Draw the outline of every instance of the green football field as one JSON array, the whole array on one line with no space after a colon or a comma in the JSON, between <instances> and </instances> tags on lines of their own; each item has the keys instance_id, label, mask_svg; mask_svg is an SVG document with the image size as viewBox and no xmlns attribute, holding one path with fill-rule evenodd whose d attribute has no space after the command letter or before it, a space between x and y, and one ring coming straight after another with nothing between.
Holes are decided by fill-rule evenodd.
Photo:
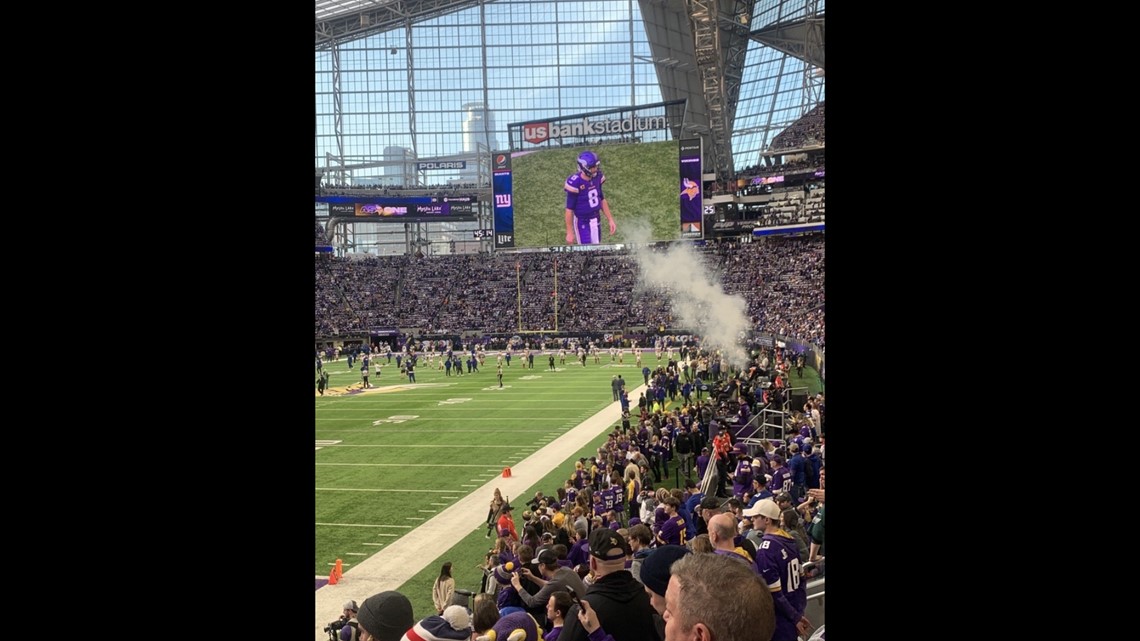
<instances>
[{"instance_id":1,"label":"green football field","mask_svg":"<svg viewBox=\"0 0 1140 641\"><path fill-rule=\"evenodd\" d=\"M610 365L608 353L597 366L590 360L584 369L568 356L566 365L550 373L547 361L536 356L534 370L522 369L516 357L504 371L504 387L499 389L492 356L480 372L450 377L421 363L416 372L417 387L410 387L393 362L372 385L390 390L316 398L315 576L327 576L336 559L341 558L347 570L483 484L611 403L610 379L618 373L628 380L627 390L642 384L633 362ZM453 560L457 587L476 590L483 573L475 567L489 547L484 528L464 529L454 539L424 553ZM528 499L538 489L551 494L568 478L578 457L592 455L605 439L604 433L581 452L566 452L565 462L524 494ZM417 586L419 576L402 589L412 600L417 613L431 614L430 587L439 570L433 562L424 573L423 586ZM348 370L345 359L325 364L334 394L349 385L359 388L359 370ZM517 508L520 497L509 497Z\"/></svg>"},{"instance_id":2,"label":"green football field","mask_svg":"<svg viewBox=\"0 0 1140 641\"><path fill-rule=\"evenodd\" d=\"M339 557L346 571L476 489L611 403L610 379L621 373L630 391L642 385L642 376L628 353L623 364L611 363L607 353L596 366L591 357L584 369L568 355L566 364L551 373L545 356L536 356L534 370L522 369L516 357L504 372L504 387L499 389L492 355L479 373L448 376L421 363L416 372L417 386L409 387L393 361L369 381L381 390L364 393L344 393L347 387L360 388L359 366L349 370L345 359L325 363L333 388L315 400L315 576L326 577ZM423 551L429 562L426 568L398 589L410 598L417 618L434 614L430 589L444 561L452 561L456 587L477 591L483 574L478 566L492 541L485 538L486 527L462 525L452 539L429 546ZM552 495L570 475L577 458L592 455L605 439L604 432L579 451L566 451L564 460L519 497L511 496L516 524L521 524L522 501L540 490ZM651 351L642 359L651 369L659 364ZM637 395L630 394L635 416ZM667 485L674 487L676 475L672 473Z\"/></svg>"}]
</instances>

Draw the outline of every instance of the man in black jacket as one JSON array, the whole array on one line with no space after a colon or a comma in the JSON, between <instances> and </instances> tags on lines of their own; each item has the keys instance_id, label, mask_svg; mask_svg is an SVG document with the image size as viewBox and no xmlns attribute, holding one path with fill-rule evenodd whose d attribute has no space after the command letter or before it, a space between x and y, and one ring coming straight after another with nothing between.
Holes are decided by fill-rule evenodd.
<instances>
[{"instance_id":1,"label":"man in black jacket","mask_svg":"<svg viewBox=\"0 0 1140 641\"><path fill-rule=\"evenodd\" d=\"M606 528L597 528L589 536L589 559L590 569L597 578L589 587L583 600L588 601L606 632L614 637L614 641L662 641L654 621L654 610L642 584L634 579L629 571L623 567L630 548L621 534ZM560 641L587 641L588 635L578 619L579 606L573 605L566 616L563 631L559 637Z\"/></svg>"},{"instance_id":2,"label":"man in black jacket","mask_svg":"<svg viewBox=\"0 0 1140 641\"><path fill-rule=\"evenodd\" d=\"M691 433L683 429L679 429L674 443L678 458L678 473L683 473L687 479L692 477L693 461L693 442Z\"/></svg>"}]
</instances>

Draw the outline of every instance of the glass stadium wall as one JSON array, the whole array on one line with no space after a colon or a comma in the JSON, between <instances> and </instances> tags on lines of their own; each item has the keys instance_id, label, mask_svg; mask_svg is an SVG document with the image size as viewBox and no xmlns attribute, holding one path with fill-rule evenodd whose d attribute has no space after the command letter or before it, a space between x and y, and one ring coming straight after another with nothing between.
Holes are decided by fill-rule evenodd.
<instances>
[{"instance_id":1,"label":"glass stadium wall","mask_svg":"<svg viewBox=\"0 0 1140 641\"><path fill-rule=\"evenodd\" d=\"M417 185L434 188L472 182L461 170L408 172L406 163L392 160L431 159L477 151L472 147L481 143L491 150L507 148L507 124L663 101L637 0L563 2L559 1L499 0L316 52L316 110L315 165L326 169L325 184L352 184L376 188ZM473 242L475 229L492 227L489 221L432 223L407 232L400 223L354 223L338 230L333 242L339 254L400 255L416 248L428 256L489 250L489 243ZM376 165L338 173L337 166Z\"/></svg>"},{"instance_id":2,"label":"glass stadium wall","mask_svg":"<svg viewBox=\"0 0 1140 641\"><path fill-rule=\"evenodd\" d=\"M825 100L825 79L821 70L800 59L755 41L749 41L732 130L733 165L738 176L764 163L761 153L769 148L774 138L801 117ZM819 16L825 9L825 2L821 0L755 0L749 27L755 31L772 25L798 21L810 16Z\"/></svg>"}]
</instances>

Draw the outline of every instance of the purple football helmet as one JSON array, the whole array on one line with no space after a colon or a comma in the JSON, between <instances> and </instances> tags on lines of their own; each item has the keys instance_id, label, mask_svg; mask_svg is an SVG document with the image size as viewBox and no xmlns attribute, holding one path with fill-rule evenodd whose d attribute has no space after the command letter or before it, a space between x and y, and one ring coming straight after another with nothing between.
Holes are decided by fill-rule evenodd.
<instances>
[{"instance_id":1,"label":"purple football helmet","mask_svg":"<svg viewBox=\"0 0 1140 641\"><path fill-rule=\"evenodd\" d=\"M599 161L597 155L590 151L586 151L579 155L577 162L581 172L591 178L597 175Z\"/></svg>"}]
</instances>

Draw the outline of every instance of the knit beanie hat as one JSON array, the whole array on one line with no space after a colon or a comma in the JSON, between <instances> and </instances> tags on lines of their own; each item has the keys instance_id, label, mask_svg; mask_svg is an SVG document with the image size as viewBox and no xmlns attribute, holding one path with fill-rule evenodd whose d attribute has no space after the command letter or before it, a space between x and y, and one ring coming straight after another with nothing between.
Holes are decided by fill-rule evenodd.
<instances>
[{"instance_id":1,"label":"knit beanie hat","mask_svg":"<svg viewBox=\"0 0 1140 641\"><path fill-rule=\"evenodd\" d=\"M400 641L401 637L415 622L411 604L407 597L397 591L385 591L372 596L363 602L357 616L357 620L361 626L379 641Z\"/></svg>"},{"instance_id":2,"label":"knit beanie hat","mask_svg":"<svg viewBox=\"0 0 1140 641\"><path fill-rule=\"evenodd\" d=\"M671 576L671 566L677 560L691 552L687 547L675 545L666 545L655 549L642 563L640 577L643 584L657 595L664 596Z\"/></svg>"}]
</instances>

